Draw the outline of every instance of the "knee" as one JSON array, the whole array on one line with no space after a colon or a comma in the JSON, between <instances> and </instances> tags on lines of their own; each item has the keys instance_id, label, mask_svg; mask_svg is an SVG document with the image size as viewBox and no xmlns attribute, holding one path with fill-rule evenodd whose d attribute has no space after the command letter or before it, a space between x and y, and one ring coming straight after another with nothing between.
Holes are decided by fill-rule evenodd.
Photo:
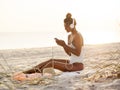
<instances>
[{"instance_id":1,"label":"knee","mask_svg":"<svg viewBox=\"0 0 120 90\"><path fill-rule=\"evenodd\" d=\"M49 59L51 60L47 60L50 62L51 62L55 59Z\"/></svg>"},{"instance_id":2,"label":"knee","mask_svg":"<svg viewBox=\"0 0 120 90\"><path fill-rule=\"evenodd\" d=\"M52 63L53 59L49 59L46 63L47 64Z\"/></svg>"},{"instance_id":3,"label":"knee","mask_svg":"<svg viewBox=\"0 0 120 90\"><path fill-rule=\"evenodd\" d=\"M47 63L52 61L52 59L51 59L50 59L45 62Z\"/></svg>"}]
</instances>

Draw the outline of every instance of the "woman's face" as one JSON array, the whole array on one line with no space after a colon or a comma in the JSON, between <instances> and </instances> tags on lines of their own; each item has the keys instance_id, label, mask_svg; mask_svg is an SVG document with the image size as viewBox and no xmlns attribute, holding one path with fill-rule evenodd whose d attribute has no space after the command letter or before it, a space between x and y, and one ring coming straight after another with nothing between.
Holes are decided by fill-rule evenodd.
<instances>
[{"instance_id":1,"label":"woman's face","mask_svg":"<svg viewBox=\"0 0 120 90\"><path fill-rule=\"evenodd\" d=\"M71 29L69 25L65 25L64 23L65 30L68 32L71 32Z\"/></svg>"}]
</instances>

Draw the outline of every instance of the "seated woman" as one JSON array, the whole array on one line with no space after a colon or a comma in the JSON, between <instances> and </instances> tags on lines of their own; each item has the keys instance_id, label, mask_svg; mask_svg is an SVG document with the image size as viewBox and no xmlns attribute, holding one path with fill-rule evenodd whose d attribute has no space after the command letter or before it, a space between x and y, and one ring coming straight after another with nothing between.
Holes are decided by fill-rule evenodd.
<instances>
[{"instance_id":1,"label":"seated woman","mask_svg":"<svg viewBox=\"0 0 120 90\"><path fill-rule=\"evenodd\" d=\"M42 73L44 68L54 67L53 68L63 71L64 72L66 72L79 71L84 69L84 66L82 62L83 47L84 44L82 35L76 30L76 23L75 19L73 19L71 14L69 13L67 13L66 18L64 20L64 25L65 29L69 34L69 32L72 33L68 35L68 44L65 43L65 41L55 38L56 43L62 47L63 47L65 52L69 55L70 59L69 60L61 59L51 59L47 61L43 62L29 70L23 72L23 74L29 74L38 73Z\"/></svg>"}]
</instances>

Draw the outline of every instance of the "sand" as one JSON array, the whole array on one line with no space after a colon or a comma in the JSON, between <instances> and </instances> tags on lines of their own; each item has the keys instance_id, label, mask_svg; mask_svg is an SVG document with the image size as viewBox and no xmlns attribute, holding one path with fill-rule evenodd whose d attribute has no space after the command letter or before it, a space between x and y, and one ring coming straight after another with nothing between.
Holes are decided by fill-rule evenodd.
<instances>
[{"instance_id":1,"label":"sand","mask_svg":"<svg viewBox=\"0 0 120 90\"><path fill-rule=\"evenodd\" d=\"M36 79L36 80L20 82L21 81L17 81L10 79L14 72L24 71L23 70L29 69L34 66L40 63L41 62L48 60L52 58L59 58L68 59L68 57L64 52L62 48L58 46L56 47L35 48L14 49L0 50L0 90L120 90L120 75L119 77L120 71L120 43L109 43L111 44L91 45L85 45L85 53L84 60L85 68L83 71L75 72L65 72L65 73L55 70L57 75L50 78Z\"/></svg>"}]
</instances>

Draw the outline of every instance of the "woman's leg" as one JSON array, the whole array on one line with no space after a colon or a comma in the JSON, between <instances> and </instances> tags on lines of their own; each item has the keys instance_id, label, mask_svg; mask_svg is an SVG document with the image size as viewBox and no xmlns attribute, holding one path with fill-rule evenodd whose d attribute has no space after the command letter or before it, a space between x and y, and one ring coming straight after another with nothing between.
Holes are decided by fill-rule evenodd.
<instances>
[{"instance_id":1,"label":"woman's leg","mask_svg":"<svg viewBox=\"0 0 120 90\"><path fill-rule=\"evenodd\" d=\"M60 62L56 60L57 61L52 61L43 66L44 67L39 68L42 72L44 68L47 68L52 67L56 69L60 70L64 72L69 71L69 72L74 71L78 71L83 70L83 64L81 63L75 63L71 64L64 62Z\"/></svg>"},{"instance_id":2,"label":"woman's leg","mask_svg":"<svg viewBox=\"0 0 120 90\"><path fill-rule=\"evenodd\" d=\"M84 67L83 63L73 63L73 69L72 67L71 71L79 71L84 69Z\"/></svg>"},{"instance_id":3,"label":"woman's leg","mask_svg":"<svg viewBox=\"0 0 120 90\"><path fill-rule=\"evenodd\" d=\"M29 74L37 72L40 73L41 72L41 68L42 68L46 65L50 63L55 61L63 63L67 64L65 63L69 63L69 60L59 59L51 59L47 61L41 63L29 70L22 72L28 74Z\"/></svg>"}]
</instances>

